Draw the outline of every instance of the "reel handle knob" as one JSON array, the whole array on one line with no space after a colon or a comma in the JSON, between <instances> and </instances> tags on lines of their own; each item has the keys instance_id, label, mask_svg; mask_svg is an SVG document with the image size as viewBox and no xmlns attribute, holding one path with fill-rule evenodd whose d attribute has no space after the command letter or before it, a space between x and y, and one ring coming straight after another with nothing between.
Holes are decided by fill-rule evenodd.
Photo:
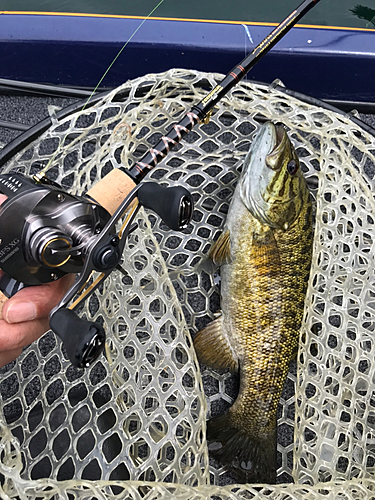
<instances>
[{"instance_id":1,"label":"reel handle knob","mask_svg":"<svg viewBox=\"0 0 375 500\"><path fill-rule=\"evenodd\" d=\"M65 347L69 359L74 367L84 368L89 366L97 359L104 349L105 341L105 333L103 327L98 323L85 320L79 317L70 309L62 308L54 312L50 318L50 327L62 341Z\"/></svg>"},{"instance_id":2,"label":"reel handle knob","mask_svg":"<svg viewBox=\"0 0 375 500\"><path fill-rule=\"evenodd\" d=\"M168 226L172 230L181 230L188 226L191 219L193 211L193 203L191 194L188 190L181 186L169 187L165 187L153 182L146 182L141 185L138 191L138 199L141 205L152 210L157 213Z\"/></svg>"}]
</instances>

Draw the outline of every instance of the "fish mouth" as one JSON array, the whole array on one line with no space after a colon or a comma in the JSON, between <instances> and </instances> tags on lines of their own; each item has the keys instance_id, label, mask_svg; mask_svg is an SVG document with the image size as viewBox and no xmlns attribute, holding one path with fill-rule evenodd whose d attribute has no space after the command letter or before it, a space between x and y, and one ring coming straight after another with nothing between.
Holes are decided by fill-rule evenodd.
<instances>
[{"instance_id":1,"label":"fish mouth","mask_svg":"<svg viewBox=\"0 0 375 500\"><path fill-rule=\"evenodd\" d=\"M282 160L285 154L288 139L286 131L284 127L280 125L277 126L273 124L271 124L274 130L274 143L272 149L266 157L265 162L267 166L271 169L276 171L280 169L282 164Z\"/></svg>"}]
</instances>

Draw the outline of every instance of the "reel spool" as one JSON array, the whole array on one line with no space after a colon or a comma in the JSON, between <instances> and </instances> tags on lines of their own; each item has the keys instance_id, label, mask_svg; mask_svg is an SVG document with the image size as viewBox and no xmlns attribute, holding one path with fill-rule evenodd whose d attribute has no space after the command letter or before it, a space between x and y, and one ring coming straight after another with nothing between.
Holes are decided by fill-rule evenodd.
<instances>
[{"instance_id":1,"label":"reel spool","mask_svg":"<svg viewBox=\"0 0 375 500\"><path fill-rule=\"evenodd\" d=\"M90 196L75 196L64 191L62 187L40 174L31 179L17 173L0 175L0 192L8 197L1 207L0 216L0 267L4 273L0 281L0 289L8 298L24 287L51 282L69 273L79 274L79 278L49 315L50 326L63 342L68 356L73 365L80 368L87 367L95 361L104 349L105 333L102 325L78 317L74 311L109 275L119 265L127 236L131 232L134 219L141 205L156 212L171 229L179 231L185 228L191 220L193 209L192 198L188 190L182 187L165 188L154 183L143 183L134 188L112 216ZM68 305L74 296L86 288L93 271L100 272L99 277L72 304ZM123 219L120 229L115 226Z\"/></svg>"}]
</instances>

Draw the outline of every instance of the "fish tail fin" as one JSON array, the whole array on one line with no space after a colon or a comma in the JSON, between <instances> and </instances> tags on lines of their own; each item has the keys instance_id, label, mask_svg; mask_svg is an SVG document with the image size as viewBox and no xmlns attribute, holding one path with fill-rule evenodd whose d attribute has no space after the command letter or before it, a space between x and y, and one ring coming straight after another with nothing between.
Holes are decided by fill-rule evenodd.
<instances>
[{"instance_id":1,"label":"fish tail fin","mask_svg":"<svg viewBox=\"0 0 375 500\"><path fill-rule=\"evenodd\" d=\"M209 451L211 456L223 465L228 465L230 469L238 478L242 483L261 483L274 484L276 481L276 428L268 434L256 437L251 436L242 429L238 428L233 420L230 410L227 414L212 419L207 422L207 438L209 445Z\"/></svg>"}]
</instances>

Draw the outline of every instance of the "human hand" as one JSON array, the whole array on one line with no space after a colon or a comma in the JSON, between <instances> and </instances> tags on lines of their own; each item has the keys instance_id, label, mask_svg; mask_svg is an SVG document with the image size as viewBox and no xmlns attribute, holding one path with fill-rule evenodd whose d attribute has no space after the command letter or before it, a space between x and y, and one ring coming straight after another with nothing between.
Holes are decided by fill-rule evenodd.
<instances>
[{"instance_id":1,"label":"human hand","mask_svg":"<svg viewBox=\"0 0 375 500\"><path fill-rule=\"evenodd\" d=\"M23 288L8 300L0 291L0 367L4 366L14 360L22 353L22 349L43 335L49 328L48 314L59 302L74 282L74 275L67 275L60 279L53 282L41 285ZM0 194L0 204L4 202L7 196Z\"/></svg>"},{"instance_id":2,"label":"human hand","mask_svg":"<svg viewBox=\"0 0 375 500\"><path fill-rule=\"evenodd\" d=\"M67 291L74 283L74 275L68 275L58 280L44 285L28 287L21 290L8 300L0 293L0 368L18 357L21 353L23 348L38 338L49 329L48 314L59 302ZM87 194L100 203L112 215L123 200L135 186L130 177L119 169L114 169L89 190ZM5 200L7 196L0 194L0 206Z\"/></svg>"}]
</instances>

